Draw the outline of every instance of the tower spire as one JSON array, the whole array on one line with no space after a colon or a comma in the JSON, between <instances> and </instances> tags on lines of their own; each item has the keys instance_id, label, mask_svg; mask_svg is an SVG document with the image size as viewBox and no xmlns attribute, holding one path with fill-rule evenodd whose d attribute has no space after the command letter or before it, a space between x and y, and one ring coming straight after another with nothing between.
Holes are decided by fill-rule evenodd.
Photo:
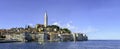
<instances>
[{"instance_id":1,"label":"tower spire","mask_svg":"<svg viewBox=\"0 0 120 49\"><path fill-rule=\"evenodd\" d=\"M47 12L45 10L44 22L44 27L47 27L48 23L48 19Z\"/></svg>"}]
</instances>

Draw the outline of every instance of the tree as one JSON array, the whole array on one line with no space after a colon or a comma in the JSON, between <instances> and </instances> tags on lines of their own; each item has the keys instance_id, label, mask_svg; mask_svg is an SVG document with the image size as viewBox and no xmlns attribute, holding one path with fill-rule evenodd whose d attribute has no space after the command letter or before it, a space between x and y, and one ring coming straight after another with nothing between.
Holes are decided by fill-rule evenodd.
<instances>
[{"instance_id":1,"label":"tree","mask_svg":"<svg viewBox=\"0 0 120 49\"><path fill-rule=\"evenodd\" d=\"M53 31L57 31L61 28L59 26L55 25L50 25L46 27Z\"/></svg>"},{"instance_id":2,"label":"tree","mask_svg":"<svg viewBox=\"0 0 120 49\"><path fill-rule=\"evenodd\" d=\"M71 32L68 28L64 28L61 30L65 33L71 33Z\"/></svg>"}]
</instances>

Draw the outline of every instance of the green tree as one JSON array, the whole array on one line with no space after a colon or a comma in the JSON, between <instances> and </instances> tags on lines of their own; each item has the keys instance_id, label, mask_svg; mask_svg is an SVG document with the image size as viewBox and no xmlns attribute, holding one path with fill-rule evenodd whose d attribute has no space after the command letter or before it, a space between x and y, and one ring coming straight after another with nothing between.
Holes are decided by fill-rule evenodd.
<instances>
[{"instance_id":1,"label":"green tree","mask_svg":"<svg viewBox=\"0 0 120 49\"><path fill-rule=\"evenodd\" d=\"M53 31L59 31L60 27L56 25L50 25L46 27Z\"/></svg>"},{"instance_id":2,"label":"green tree","mask_svg":"<svg viewBox=\"0 0 120 49\"><path fill-rule=\"evenodd\" d=\"M71 33L71 32L68 28L64 28L61 30L65 33Z\"/></svg>"}]
</instances>

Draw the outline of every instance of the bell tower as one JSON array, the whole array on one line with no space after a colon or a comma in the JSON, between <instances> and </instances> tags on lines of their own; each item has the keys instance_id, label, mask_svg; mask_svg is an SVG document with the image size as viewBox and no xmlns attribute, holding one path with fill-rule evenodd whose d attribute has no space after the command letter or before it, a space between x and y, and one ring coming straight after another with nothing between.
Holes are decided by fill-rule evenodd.
<instances>
[{"instance_id":1,"label":"bell tower","mask_svg":"<svg viewBox=\"0 0 120 49\"><path fill-rule=\"evenodd\" d=\"M47 12L45 12L44 19L44 27L47 27L48 23L48 19Z\"/></svg>"}]
</instances>

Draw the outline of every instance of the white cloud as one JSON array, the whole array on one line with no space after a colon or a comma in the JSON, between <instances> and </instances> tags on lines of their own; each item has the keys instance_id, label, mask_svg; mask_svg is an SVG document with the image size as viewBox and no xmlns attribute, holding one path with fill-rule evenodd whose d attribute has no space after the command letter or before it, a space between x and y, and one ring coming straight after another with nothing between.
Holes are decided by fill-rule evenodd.
<instances>
[{"instance_id":1,"label":"white cloud","mask_svg":"<svg viewBox=\"0 0 120 49\"><path fill-rule=\"evenodd\" d=\"M30 25L32 27L36 26L35 25L31 23L27 24Z\"/></svg>"},{"instance_id":2,"label":"white cloud","mask_svg":"<svg viewBox=\"0 0 120 49\"><path fill-rule=\"evenodd\" d=\"M59 22L55 22L51 25L56 25L60 26L60 23Z\"/></svg>"},{"instance_id":3,"label":"white cloud","mask_svg":"<svg viewBox=\"0 0 120 49\"><path fill-rule=\"evenodd\" d=\"M73 29L75 29L75 26L71 24L73 23L71 21L69 22L66 24L65 23L66 28Z\"/></svg>"},{"instance_id":4,"label":"white cloud","mask_svg":"<svg viewBox=\"0 0 120 49\"><path fill-rule=\"evenodd\" d=\"M63 28L74 29L76 27L72 25L72 21L70 21L64 24L59 23L61 22L54 22L53 25L57 25Z\"/></svg>"},{"instance_id":5,"label":"white cloud","mask_svg":"<svg viewBox=\"0 0 120 49\"><path fill-rule=\"evenodd\" d=\"M64 24L62 24L58 22L54 22L53 25L57 25L61 27L62 28L67 28L71 30L72 32L76 32L79 33L77 32L84 33L88 33L97 32L98 30L98 29L92 26L87 26L87 27L83 29L84 28L80 28L72 24L74 23L71 21L70 21Z\"/></svg>"},{"instance_id":6,"label":"white cloud","mask_svg":"<svg viewBox=\"0 0 120 49\"><path fill-rule=\"evenodd\" d=\"M94 33L100 30L98 30L98 29L92 26L90 26L86 27L86 28L82 30L82 32L89 33Z\"/></svg>"}]
</instances>

